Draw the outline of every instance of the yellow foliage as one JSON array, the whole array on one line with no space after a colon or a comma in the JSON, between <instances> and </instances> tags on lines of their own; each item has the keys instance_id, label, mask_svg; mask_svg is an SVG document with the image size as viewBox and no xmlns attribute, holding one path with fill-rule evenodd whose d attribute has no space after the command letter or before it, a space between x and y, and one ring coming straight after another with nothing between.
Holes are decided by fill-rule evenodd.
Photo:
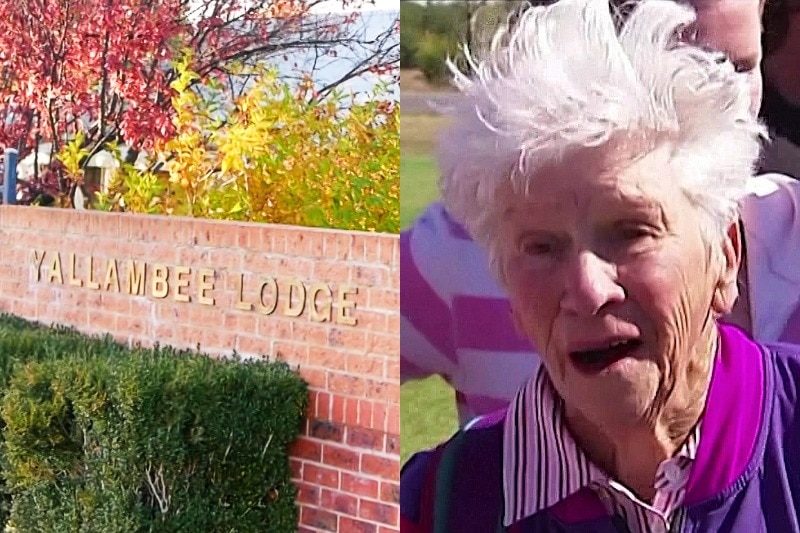
<instances>
[{"instance_id":1,"label":"yellow foliage","mask_svg":"<svg viewBox=\"0 0 800 533\"><path fill-rule=\"evenodd\" d=\"M129 175L123 182L134 180L138 188L151 183L158 191L144 192L145 202L126 198L127 210L203 217L387 232L399 232L399 106L382 99L385 94L381 88L368 102L356 102L336 94L322 102L310 102L305 91L295 92L270 69L259 72L252 86L234 105L223 125L211 118L209 102L202 99L189 86L196 76L188 71L185 62L179 65L179 78L173 83L176 136L158 148L170 157L168 183L154 184L152 176L135 178Z\"/></svg>"},{"instance_id":2,"label":"yellow foliage","mask_svg":"<svg viewBox=\"0 0 800 533\"><path fill-rule=\"evenodd\" d=\"M55 156L64 166L67 176L70 178L80 182L83 178L83 170L81 165L83 161L90 154L89 150L83 147L85 136L83 131L79 130L74 138L63 146L59 152Z\"/></svg>"}]
</instances>

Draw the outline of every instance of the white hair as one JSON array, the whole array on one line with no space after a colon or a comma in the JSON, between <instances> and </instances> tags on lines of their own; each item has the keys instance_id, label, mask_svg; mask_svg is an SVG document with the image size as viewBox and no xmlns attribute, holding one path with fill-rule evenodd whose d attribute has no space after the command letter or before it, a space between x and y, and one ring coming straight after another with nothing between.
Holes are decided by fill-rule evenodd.
<instances>
[{"instance_id":1,"label":"white hair","mask_svg":"<svg viewBox=\"0 0 800 533\"><path fill-rule=\"evenodd\" d=\"M636 139L649 149L669 143L673 165L685 194L704 216L706 237L720 236L738 216L738 204L745 194L747 180L753 176L765 130L752 113L748 82L722 54L694 46L681 37L696 19L693 9L669 0L641 0L623 22L613 15L607 0L561 0L551 5L527 9L512 30L499 30L489 51L477 63L464 48L473 74L468 76L447 61L463 97L456 100L440 145L441 193L448 209L478 241L488 247L492 263L497 271L500 217L504 209L498 190L509 185L514 193L530 194L530 178L543 166L561 160L566 153L582 148L607 146L614 140Z\"/></svg>"}]
</instances>

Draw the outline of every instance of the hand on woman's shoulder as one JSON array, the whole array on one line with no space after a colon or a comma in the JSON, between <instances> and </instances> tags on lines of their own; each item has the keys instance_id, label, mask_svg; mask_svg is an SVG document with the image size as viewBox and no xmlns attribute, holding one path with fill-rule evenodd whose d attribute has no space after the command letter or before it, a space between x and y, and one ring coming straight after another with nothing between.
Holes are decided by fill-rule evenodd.
<instances>
[{"instance_id":1,"label":"hand on woman's shoulder","mask_svg":"<svg viewBox=\"0 0 800 533\"><path fill-rule=\"evenodd\" d=\"M758 228L759 232L768 231L772 233L776 231L782 234L791 227L800 233L800 180L787 175L775 173L757 175L749 180L747 186L747 195L742 204L742 215L745 225L754 225Z\"/></svg>"},{"instance_id":2,"label":"hand on woman's shoulder","mask_svg":"<svg viewBox=\"0 0 800 533\"><path fill-rule=\"evenodd\" d=\"M794 177L786 174L772 172L765 173L755 176L748 181L748 196L762 197L777 193L797 197L800 193L800 179Z\"/></svg>"}]
</instances>

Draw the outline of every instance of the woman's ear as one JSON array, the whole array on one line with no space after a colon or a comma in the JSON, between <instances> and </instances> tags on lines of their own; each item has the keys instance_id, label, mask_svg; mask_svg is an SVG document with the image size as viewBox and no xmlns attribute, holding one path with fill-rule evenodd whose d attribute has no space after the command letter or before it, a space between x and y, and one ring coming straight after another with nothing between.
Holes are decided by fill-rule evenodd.
<instances>
[{"instance_id":1,"label":"woman's ear","mask_svg":"<svg viewBox=\"0 0 800 533\"><path fill-rule=\"evenodd\" d=\"M723 266L720 272L712 301L712 309L721 316L730 313L739 295L738 283L739 269L745 267L743 259L743 237L741 225L738 220L729 226L721 244L722 252Z\"/></svg>"}]
</instances>

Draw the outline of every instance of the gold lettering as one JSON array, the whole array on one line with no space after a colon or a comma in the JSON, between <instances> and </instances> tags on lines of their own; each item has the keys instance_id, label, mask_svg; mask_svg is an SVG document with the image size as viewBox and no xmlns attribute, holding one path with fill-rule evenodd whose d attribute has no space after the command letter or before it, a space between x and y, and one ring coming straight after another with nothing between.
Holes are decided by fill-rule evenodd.
<instances>
[{"instance_id":1,"label":"gold lettering","mask_svg":"<svg viewBox=\"0 0 800 533\"><path fill-rule=\"evenodd\" d=\"M69 276L69 283L71 286L75 286L79 287L83 285L83 281L75 276L76 272L76 256L74 253L70 253Z\"/></svg>"},{"instance_id":2,"label":"gold lettering","mask_svg":"<svg viewBox=\"0 0 800 533\"><path fill-rule=\"evenodd\" d=\"M309 289L310 318L312 321L323 322L330 321L332 313L332 292L329 286L324 283L316 283ZM317 296L324 291L328 299L322 304L322 309L320 312L317 307Z\"/></svg>"},{"instance_id":3,"label":"gold lettering","mask_svg":"<svg viewBox=\"0 0 800 533\"><path fill-rule=\"evenodd\" d=\"M198 270L198 301L200 304L213 306L215 303L215 299L206 296L206 291L214 289L214 279L215 271L212 269L202 268ZM211 279L210 283L208 280L209 276Z\"/></svg>"},{"instance_id":4,"label":"gold lettering","mask_svg":"<svg viewBox=\"0 0 800 533\"><path fill-rule=\"evenodd\" d=\"M41 256L39 256L37 250L32 250L32 260L34 264L36 271L36 282L39 282L41 279L41 266L45 257L45 253L46 252L42 251Z\"/></svg>"},{"instance_id":5,"label":"gold lettering","mask_svg":"<svg viewBox=\"0 0 800 533\"><path fill-rule=\"evenodd\" d=\"M182 279L181 275L189 276L191 273L191 268L184 266L176 266L174 269L176 278L175 287L174 300L178 302L190 302L191 298L188 294L182 293L180 289L188 287L190 282L189 279Z\"/></svg>"},{"instance_id":6,"label":"gold lettering","mask_svg":"<svg viewBox=\"0 0 800 533\"><path fill-rule=\"evenodd\" d=\"M116 288L116 292L121 292L118 272L117 263L116 259L112 258L108 260L104 285L104 290L108 292L113 282Z\"/></svg>"},{"instance_id":7,"label":"gold lettering","mask_svg":"<svg viewBox=\"0 0 800 533\"><path fill-rule=\"evenodd\" d=\"M341 324L355 326L357 322L356 318L345 313L345 309L355 309L356 305L356 301L350 301L346 300L346 297L349 293L354 295L358 293L358 288L348 285L343 285L339 287L338 294L337 322Z\"/></svg>"},{"instance_id":8,"label":"gold lettering","mask_svg":"<svg viewBox=\"0 0 800 533\"><path fill-rule=\"evenodd\" d=\"M271 277L265 277L262 281L260 289L260 304L258 310L261 313L268 315L272 314L278 306L278 288L276 280ZM272 292L273 296L270 304L265 303L265 298L266 290L268 286L272 288Z\"/></svg>"},{"instance_id":9,"label":"gold lettering","mask_svg":"<svg viewBox=\"0 0 800 533\"><path fill-rule=\"evenodd\" d=\"M127 280L127 294L138 296L145 295L145 282L146 264L137 262L132 260L126 260Z\"/></svg>"},{"instance_id":10,"label":"gold lettering","mask_svg":"<svg viewBox=\"0 0 800 533\"><path fill-rule=\"evenodd\" d=\"M86 283L87 287L94 290L100 290L100 283L93 280L93 256L90 255L88 258L88 275Z\"/></svg>"},{"instance_id":11,"label":"gold lettering","mask_svg":"<svg viewBox=\"0 0 800 533\"><path fill-rule=\"evenodd\" d=\"M244 281L244 274L239 274L239 283L238 288L237 301L235 307L240 310L249 311L253 309L253 304L243 301Z\"/></svg>"},{"instance_id":12,"label":"gold lettering","mask_svg":"<svg viewBox=\"0 0 800 533\"><path fill-rule=\"evenodd\" d=\"M63 284L63 278L60 255L57 251L52 263L50 271L49 278L50 284L57 280L59 284Z\"/></svg>"},{"instance_id":13,"label":"gold lettering","mask_svg":"<svg viewBox=\"0 0 800 533\"><path fill-rule=\"evenodd\" d=\"M165 265L158 264L153 266L153 276L152 291L151 293L153 297L161 299L167 297L169 293L169 284L168 286L169 270Z\"/></svg>"},{"instance_id":14,"label":"gold lettering","mask_svg":"<svg viewBox=\"0 0 800 533\"><path fill-rule=\"evenodd\" d=\"M76 253L69 253L68 277L66 283L77 288L83 286L95 290L123 292L123 287L130 296L146 296L149 287L151 296L160 300L171 295L176 302L197 302L202 305L213 306L217 304L212 292L215 288L216 270L211 268L195 268L183 265L174 267L164 264L151 265L144 261L128 260L107 259L103 284L94 278L94 256L86 255L86 267L79 265ZM314 322L335 322L339 324L353 326L358 324L356 316L358 287L351 285L340 285L337 290L323 282L314 282L307 285L299 279L287 280L285 286L273 276L262 276L259 282L259 296L257 300L251 296L248 302L245 281L246 274L239 273L237 283L237 297L234 308L245 311L256 311L264 315L270 315L276 312L281 300L286 299L283 304L283 315L290 317L300 317L308 306L309 319ZM40 282L43 278L51 283L65 284L64 273L60 253L33 249L30 258L35 270L36 281ZM125 279L121 278L120 268L126 268ZM79 273L79 267L87 273L85 280ZM170 280L170 269L174 269L174 281ZM195 278L197 285L196 297L194 290ZM50 269L44 271L46 261Z\"/></svg>"},{"instance_id":15,"label":"gold lettering","mask_svg":"<svg viewBox=\"0 0 800 533\"><path fill-rule=\"evenodd\" d=\"M305 287L298 279L293 279L288 281L289 288L288 295L284 312L285 315L291 317L297 317L301 315L305 307L305 300L306 292ZM297 289L299 293L299 301L297 306L293 306L292 303L293 289Z\"/></svg>"}]
</instances>

